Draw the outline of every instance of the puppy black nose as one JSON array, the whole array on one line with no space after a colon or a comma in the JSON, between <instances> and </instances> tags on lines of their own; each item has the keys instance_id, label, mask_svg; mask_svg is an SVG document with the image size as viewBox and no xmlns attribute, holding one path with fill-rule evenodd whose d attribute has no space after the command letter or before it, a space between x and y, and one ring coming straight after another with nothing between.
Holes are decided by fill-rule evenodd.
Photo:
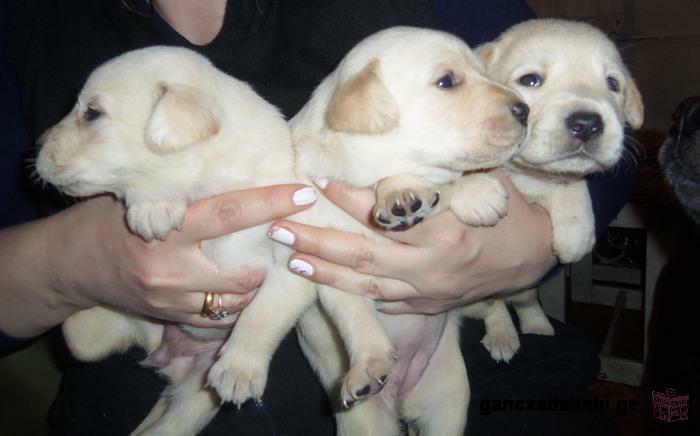
<instances>
[{"instance_id":1,"label":"puppy black nose","mask_svg":"<svg viewBox=\"0 0 700 436\"><path fill-rule=\"evenodd\" d=\"M511 106L511 113L518 122L524 126L527 124L527 120L529 113L529 107L525 103L519 102Z\"/></svg>"},{"instance_id":2,"label":"puppy black nose","mask_svg":"<svg viewBox=\"0 0 700 436\"><path fill-rule=\"evenodd\" d=\"M577 112L570 115L565 121L566 126L574 137L584 142L586 142L600 135L604 129L604 124L600 115L592 112Z\"/></svg>"}]
</instances>

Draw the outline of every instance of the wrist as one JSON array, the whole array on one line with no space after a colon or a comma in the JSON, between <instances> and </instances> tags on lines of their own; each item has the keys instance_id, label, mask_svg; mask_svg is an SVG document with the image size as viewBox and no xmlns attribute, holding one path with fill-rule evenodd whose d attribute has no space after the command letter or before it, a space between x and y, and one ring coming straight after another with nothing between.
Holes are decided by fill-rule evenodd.
<instances>
[{"instance_id":1,"label":"wrist","mask_svg":"<svg viewBox=\"0 0 700 436\"><path fill-rule=\"evenodd\" d=\"M93 246L86 238L90 233L90 228L77 220L77 216L69 208L46 219L45 232L41 260L45 273L45 286L49 290L50 302L56 311L67 314L64 319L74 312L94 306L88 293L83 291L87 276L93 273L86 262L93 256L90 252Z\"/></svg>"},{"instance_id":2,"label":"wrist","mask_svg":"<svg viewBox=\"0 0 700 436\"><path fill-rule=\"evenodd\" d=\"M39 335L59 324L78 309L68 303L52 282L51 268L48 261L54 255L49 248L49 219L42 219L5 229L0 232L0 266L5 281L0 286L3 303L0 307L0 329L9 335L20 338L25 338Z\"/></svg>"}]
</instances>

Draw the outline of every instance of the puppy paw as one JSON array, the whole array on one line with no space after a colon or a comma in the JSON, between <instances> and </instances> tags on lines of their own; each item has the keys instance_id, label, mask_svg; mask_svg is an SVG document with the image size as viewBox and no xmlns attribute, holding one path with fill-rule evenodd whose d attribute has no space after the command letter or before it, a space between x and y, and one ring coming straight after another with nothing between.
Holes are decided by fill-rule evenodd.
<instances>
[{"instance_id":1,"label":"puppy paw","mask_svg":"<svg viewBox=\"0 0 700 436\"><path fill-rule=\"evenodd\" d=\"M555 332L553 327L549 321L545 318L543 318L520 320L520 324L521 332L524 334L534 334L548 336L553 336Z\"/></svg>"},{"instance_id":2,"label":"puppy paw","mask_svg":"<svg viewBox=\"0 0 700 436\"><path fill-rule=\"evenodd\" d=\"M507 214L508 201L508 192L501 182L493 175L479 173L464 176L455 183L453 195L450 204L450 208L464 223L474 226L493 226Z\"/></svg>"},{"instance_id":3,"label":"puppy paw","mask_svg":"<svg viewBox=\"0 0 700 436\"><path fill-rule=\"evenodd\" d=\"M502 361L509 362L520 348L520 341L517 332L513 329L500 329L498 330L489 330L483 338L481 342L491 355L494 360L498 362Z\"/></svg>"},{"instance_id":4,"label":"puppy paw","mask_svg":"<svg viewBox=\"0 0 700 436\"><path fill-rule=\"evenodd\" d=\"M555 332L553 327L536 298L536 290L532 289L521 293L517 298L525 301L517 301L513 302L513 307L517 314L521 332L524 334L535 334L539 335L552 336Z\"/></svg>"},{"instance_id":5,"label":"puppy paw","mask_svg":"<svg viewBox=\"0 0 700 436\"><path fill-rule=\"evenodd\" d=\"M388 379L389 374L394 365L396 360L396 356L393 350L384 356L364 359L352 366L345 376L342 383L340 391L340 396L343 406L347 408L381 391Z\"/></svg>"},{"instance_id":6,"label":"puppy paw","mask_svg":"<svg viewBox=\"0 0 700 436\"><path fill-rule=\"evenodd\" d=\"M553 219L553 238L552 243L554 254L558 257L560 262L565 264L579 261L587 254L592 251L596 241L593 226L589 226L578 220L571 219L566 222L555 222Z\"/></svg>"},{"instance_id":7,"label":"puppy paw","mask_svg":"<svg viewBox=\"0 0 700 436\"><path fill-rule=\"evenodd\" d=\"M216 390L223 403L228 402L233 403L240 408L242 404L251 399L258 401L262 398L267 379L268 367L268 362L264 362L249 355L243 357L239 352L238 356L228 355L224 358L219 358L211 368L207 376L208 384Z\"/></svg>"},{"instance_id":8,"label":"puppy paw","mask_svg":"<svg viewBox=\"0 0 700 436\"><path fill-rule=\"evenodd\" d=\"M436 186L425 179L413 177L409 180L407 176L392 176L379 182L376 190L377 200L373 212L375 224L380 228L394 230L407 229L421 222L426 216L430 215L438 204L441 197Z\"/></svg>"},{"instance_id":9,"label":"puppy paw","mask_svg":"<svg viewBox=\"0 0 700 436\"><path fill-rule=\"evenodd\" d=\"M145 241L150 241L155 238L163 240L172 229L179 229L182 223L187 205L185 201L156 201L133 204L128 206L127 215L127 222L132 231L141 236Z\"/></svg>"}]
</instances>

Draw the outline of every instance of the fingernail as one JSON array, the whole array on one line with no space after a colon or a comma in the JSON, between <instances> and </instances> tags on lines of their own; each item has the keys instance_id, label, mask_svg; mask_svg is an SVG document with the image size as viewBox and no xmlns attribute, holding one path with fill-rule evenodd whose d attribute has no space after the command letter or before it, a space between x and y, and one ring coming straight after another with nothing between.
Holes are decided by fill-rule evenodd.
<instances>
[{"instance_id":1,"label":"fingernail","mask_svg":"<svg viewBox=\"0 0 700 436\"><path fill-rule=\"evenodd\" d=\"M329 179L327 178L319 178L313 180L313 183L322 189L324 189L328 186L329 182Z\"/></svg>"},{"instance_id":2,"label":"fingernail","mask_svg":"<svg viewBox=\"0 0 700 436\"><path fill-rule=\"evenodd\" d=\"M316 201L318 197L318 193L314 188L310 187L306 187L296 191L293 195L292 199L294 204L298 206L304 206L312 203Z\"/></svg>"},{"instance_id":3,"label":"fingernail","mask_svg":"<svg viewBox=\"0 0 700 436\"><path fill-rule=\"evenodd\" d=\"M293 245L295 241L295 235L290 231L284 228L278 227L272 227L268 232L268 236L273 240L281 243L287 245Z\"/></svg>"},{"instance_id":4,"label":"fingernail","mask_svg":"<svg viewBox=\"0 0 700 436\"><path fill-rule=\"evenodd\" d=\"M312 265L300 259L292 259L288 265L290 270L295 273L305 277L308 277L314 274L314 269Z\"/></svg>"}]
</instances>

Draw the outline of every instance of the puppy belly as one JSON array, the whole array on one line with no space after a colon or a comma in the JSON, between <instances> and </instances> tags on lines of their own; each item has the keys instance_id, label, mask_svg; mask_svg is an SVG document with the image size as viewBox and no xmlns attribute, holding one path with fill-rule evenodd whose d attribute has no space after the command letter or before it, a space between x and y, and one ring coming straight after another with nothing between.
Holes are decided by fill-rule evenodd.
<instances>
[{"instance_id":1,"label":"puppy belly","mask_svg":"<svg viewBox=\"0 0 700 436\"><path fill-rule=\"evenodd\" d=\"M380 393L381 398L392 408L405 397L418 382L428 366L443 334L447 319L447 314L430 316L424 315L380 315L380 319L387 331L397 351L398 359L385 386Z\"/></svg>"},{"instance_id":2,"label":"puppy belly","mask_svg":"<svg viewBox=\"0 0 700 436\"><path fill-rule=\"evenodd\" d=\"M162 368L167 367L179 358L196 356L198 359L211 360L210 364L214 362L214 357L223 344L230 330L228 329L206 329L211 332L207 337L201 337L191 333L186 330L182 326L174 324L169 324L164 327L163 338L159 347L150 354L147 360L147 364ZM179 368L186 373L190 368L189 363L191 359L183 359L180 363L172 365Z\"/></svg>"}]
</instances>

